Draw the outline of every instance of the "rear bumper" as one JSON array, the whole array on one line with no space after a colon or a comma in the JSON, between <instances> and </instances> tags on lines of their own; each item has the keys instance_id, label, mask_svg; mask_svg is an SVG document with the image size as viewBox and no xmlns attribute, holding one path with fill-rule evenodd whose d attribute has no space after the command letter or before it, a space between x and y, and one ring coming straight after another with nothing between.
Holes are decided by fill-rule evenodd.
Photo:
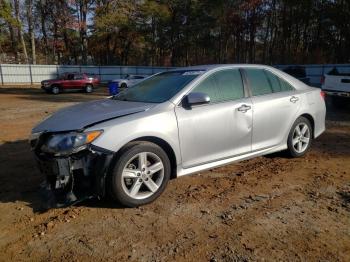
<instances>
[{"instance_id":1,"label":"rear bumper","mask_svg":"<svg viewBox=\"0 0 350 262\"><path fill-rule=\"evenodd\" d=\"M327 95L332 96L348 97L350 97L350 92L341 91L337 91L327 90L323 89L323 90Z\"/></svg>"},{"instance_id":2,"label":"rear bumper","mask_svg":"<svg viewBox=\"0 0 350 262\"><path fill-rule=\"evenodd\" d=\"M35 150L35 157L40 171L43 175L44 181L41 185L41 194L43 198L45 208L51 208L68 206L90 198L96 197L101 198L105 196L105 181L110 164L114 153L92 146L90 148L78 153L64 157L51 157Z\"/></svg>"}]
</instances>

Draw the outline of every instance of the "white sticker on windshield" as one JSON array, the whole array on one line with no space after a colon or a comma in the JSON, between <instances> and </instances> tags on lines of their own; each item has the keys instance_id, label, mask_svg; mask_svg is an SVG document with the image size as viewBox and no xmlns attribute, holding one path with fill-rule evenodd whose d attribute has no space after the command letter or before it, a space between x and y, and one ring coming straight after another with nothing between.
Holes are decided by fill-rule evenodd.
<instances>
[{"instance_id":1,"label":"white sticker on windshield","mask_svg":"<svg viewBox=\"0 0 350 262\"><path fill-rule=\"evenodd\" d=\"M204 73L204 71L188 71L186 72L185 72L181 75L199 75Z\"/></svg>"}]
</instances>

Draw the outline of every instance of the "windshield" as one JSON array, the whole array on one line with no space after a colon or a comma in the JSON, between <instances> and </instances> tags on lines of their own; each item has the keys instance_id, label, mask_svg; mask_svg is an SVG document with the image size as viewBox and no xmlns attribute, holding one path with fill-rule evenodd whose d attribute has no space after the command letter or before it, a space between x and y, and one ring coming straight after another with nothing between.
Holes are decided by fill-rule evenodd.
<instances>
[{"instance_id":1,"label":"windshield","mask_svg":"<svg viewBox=\"0 0 350 262\"><path fill-rule=\"evenodd\" d=\"M173 97L177 93L189 83L199 75L203 73L203 71L174 71L161 73L153 76L120 93L112 98L118 100L138 102L155 103L161 103L166 101Z\"/></svg>"}]
</instances>

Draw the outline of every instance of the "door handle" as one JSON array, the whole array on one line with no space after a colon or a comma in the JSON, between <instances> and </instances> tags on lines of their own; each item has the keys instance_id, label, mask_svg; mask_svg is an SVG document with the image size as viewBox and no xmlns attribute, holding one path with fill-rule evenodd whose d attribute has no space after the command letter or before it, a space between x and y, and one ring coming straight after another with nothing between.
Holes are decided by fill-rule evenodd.
<instances>
[{"instance_id":1,"label":"door handle","mask_svg":"<svg viewBox=\"0 0 350 262\"><path fill-rule=\"evenodd\" d=\"M290 102L295 103L299 100L299 98L295 96L293 96L290 98Z\"/></svg>"},{"instance_id":2,"label":"door handle","mask_svg":"<svg viewBox=\"0 0 350 262\"><path fill-rule=\"evenodd\" d=\"M249 106L245 104L244 104L237 109L237 110L244 113L251 109L251 106Z\"/></svg>"}]
</instances>

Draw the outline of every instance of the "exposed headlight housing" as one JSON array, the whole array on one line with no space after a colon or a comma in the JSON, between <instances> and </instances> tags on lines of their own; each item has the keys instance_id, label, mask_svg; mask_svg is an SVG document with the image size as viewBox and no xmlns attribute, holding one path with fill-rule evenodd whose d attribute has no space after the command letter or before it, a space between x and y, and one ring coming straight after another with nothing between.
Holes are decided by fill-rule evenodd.
<instances>
[{"instance_id":1,"label":"exposed headlight housing","mask_svg":"<svg viewBox=\"0 0 350 262\"><path fill-rule=\"evenodd\" d=\"M38 132L36 133L31 133L30 137L29 138L29 142L32 149L34 149L37 145L40 135L41 137L42 132Z\"/></svg>"},{"instance_id":2,"label":"exposed headlight housing","mask_svg":"<svg viewBox=\"0 0 350 262\"><path fill-rule=\"evenodd\" d=\"M100 136L104 132L101 130L95 130L97 131L81 132L74 132L55 134L51 135L46 141L40 149L44 152L53 154L57 156L71 154L86 149L88 145Z\"/></svg>"}]
</instances>

